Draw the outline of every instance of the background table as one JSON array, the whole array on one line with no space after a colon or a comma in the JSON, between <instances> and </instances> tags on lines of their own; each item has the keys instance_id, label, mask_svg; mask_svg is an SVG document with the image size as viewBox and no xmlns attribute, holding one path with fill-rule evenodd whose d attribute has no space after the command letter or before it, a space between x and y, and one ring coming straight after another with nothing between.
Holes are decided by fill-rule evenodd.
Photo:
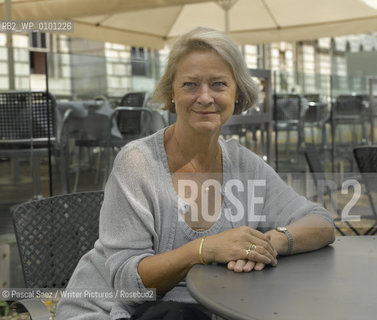
<instances>
[{"instance_id":1,"label":"background table","mask_svg":"<svg viewBox=\"0 0 377 320\"><path fill-rule=\"evenodd\" d=\"M56 101L56 109L57 135L60 136L62 128L63 117L66 110L70 109L72 112L70 115L70 130L76 130L81 132L85 132L91 136L95 137L97 139L103 139L106 134L97 128L98 127L97 122L109 121L113 111L108 101L98 100L85 100L81 101ZM114 119L111 131L112 136L120 138L122 137Z\"/></svg>"},{"instance_id":2,"label":"background table","mask_svg":"<svg viewBox=\"0 0 377 320\"><path fill-rule=\"evenodd\" d=\"M278 267L269 267L261 272L239 273L228 271L224 265L197 265L190 270L187 277L187 285L190 292L197 301L213 312L225 318L234 319L318 320L335 319L357 320L366 319L375 319L377 314L377 236L360 236L358 237L338 237L333 244L318 251L285 257L279 257Z\"/></svg>"}]
</instances>

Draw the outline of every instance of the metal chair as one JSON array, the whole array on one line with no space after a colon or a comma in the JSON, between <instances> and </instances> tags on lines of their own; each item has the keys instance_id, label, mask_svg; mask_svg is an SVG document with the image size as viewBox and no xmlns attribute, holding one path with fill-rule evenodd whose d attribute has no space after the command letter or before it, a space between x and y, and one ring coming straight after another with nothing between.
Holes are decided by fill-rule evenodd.
<instances>
[{"instance_id":1,"label":"metal chair","mask_svg":"<svg viewBox=\"0 0 377 320\"><path fill-rule=\"evenodd\" d=\"M361 143L365 143L367 140L366 136L365 117L365 106L362 95L341 95L336 98L336 100L332 107L331 114L333 139L335 142L336 134L336 130L339 125L351 125L353 126L357 125L361 126L362 132L362 138ZM357 131L353 130L352 144L358 143L356 136L356 132ZM342 135L340 135L340 142L343 143L342 139Z\"/></svg>"},{"instance_id":2,"label":"metal chair","mask_svg":"<svg viewBox=\"0 0 377 320\"><path fill-rule=\"evenodd\" d=\"M146 106L148 102L150 97L148 93L144 91L140 91L142 92L132 92L125 94L122 98L120 102L120 106L129 106L140 107L144 107Z\"/></svg>"},{"instance_id":3,"label":"metal chair","mask_svg":"<svg viewBox=\"0 0 377 320\"><path fill-rule=\"evenodd\" d=\"M122 99L120 105L114 109L110 119L107 136L106 149L106 163L105 176L107 177L110 173L114 157L117 151L126 144L131 141L149 135L151 132L152 110L146 107L149 98L149 94L145 92L132 92L125 95ZM113 138L109 130L114 121L121 136L121 138ZM105 178L103 181L103 187L104 187L106 180Z\"/></svg>"},{"instance_id":4,"label":"metal chair","mask_svg":"<svg viewBox=\"0 0 377 320\"><path fill-rule=\"evenodd\" d=\"M331 152L333 161L334 163L336 158L341 158L347 161L351 172L354 171L354 159L352 155L352 149L358 145L367 143L366 132L366 111L364 99L363 95L339 95L336 99L331 108L331 131L332 141ZM344 131L339 133L338 127L346 125L352 130L347 130L347 133L352 132L350 137L345 136ZM362 136L359 140L356 128L361 126L361 132ZM352 138L349 140L345 140L348 138Z\"/></svg>"},{"instance_id":5,"label":"metal chair","mask_svg":"<svg viewBox=\"0 0 377 320\"><path fill-rule=\"evenodd\" d=\"M263 109L262 111L259 107L254 108L250 108L245 112L238 115L234 115L226 122L222 128L221 133L225 139L234 136L238 136L239 142L243 144L248 148L252 149L253 147L256 152L258 142L257 133L260 130L260 140L261 154L264 155L266 150L265 146L264 133L264 119L260 120L261 117L263 117ZM252 134L252 139L254 146L252 146L249 140L247 136L249 132Z\"/></svg>"},{"instance_id":6,"label":"metal chair","mask_svg":"<svg viewBox=\"0 0 377 320\"><path fill-rule=\"evenodd\" d=\"M302 100L300 96L295 94L274 94L274 107L273 118L275 122L274 128L277 136L279 131L284 131L287 133L286 142L286 150L287 154L290 154L290 134L292 131L297 133L296 153L296 157L299 151L304 140L304 117L305 111L302 105Z\"/></svg>"},{"instance_id":7,"label":"metal chair","mask_svg":"<svg viewBox=\"0 0 377 320\"><path fill-rule=\"evenodd\" d=\"M55 99L49 92L35 91L16 91L12 92L0 92L0 157L15 158L31 158L31 163L33 182L33 198L41 197L40 174L40 158L49 156L51 151L55 148L56 137L55 114ZM14 173L17 174L17 168Z\"/></svg>"},{"instance_id":8,"label":"metal chair","mask_svg":"<svg viewBox=\"0 0 377 320\"><path fill-rule=\"evenodd\" d=\"M365 234L377 234L377 210L376 195L372 195L372 192L377 193L377 146L375 145L373 146L361 146L353 149L353 153L359 170L362 176L362 179L364 183L367 196L369 200L372 213L373 214L369 217L375 220L375 222L371 228ZM373 228L376 228L373 233Z\"/></svg>"},{"instance_id":9,"label":"metal chair","mask_svg":"<svg viewBox=\"0 0 377 320\"><path fill-rule=\"evenodd\" d=\"M150 135L150 126L152 118L152 111L147 108L139 107L119 106L114 109L113 113L111 118L114 119L122 136L122 139L111 140L111 146L115 146L120 147L129 142L130 141L146 136Z\"/></svg>"},{"instance_id":10,"label":"metal chair","mask_svg":"<svg viewBox=\"0 0 377 320\"><path fill-rule=\"evenodd\" d=\"M149 94L146 92L129 92L121 100L120 105L116 108L114 110L111 117L111 121L115 121L122 137L122 139L113 139L108 143L113 147L121 147L130 141L150 134L150 128L152 117L152 111L146 107L149 100Z\"/></svg>"},{"instance_id":11,"label":"metal chair","mask_svg":"<svg viewBox=\"0 0 377 320\"><path fill-rule=\"evenodd\" d=\"M304 128L309 127L311 132L311 139L313 144L315 142L314 127L321 131L321 149L324 149L328 142L327 136L326 125L330 118L330 113L327 104L323 103L319 101L315 102L316 101L309 101L308 107L305 112L304 123Z\"/></svg>"},{"instance_id":12,"label":"metal chair","mask_svg":"<svg viewBox=\"0 0 377 320\"><path fill-rule=\"evenodd\" d=\"M103 191L88 192L60 195L40 200L31 201L20 205L13 211L13 221L26 287L31 288L64 288L67 284L72 273L82 255L91 249L98 238L99 214L103 199Z\"/></svg>"},{"instance_id":13,"label":"metal chair","mask_svg":"<svg viewBox=\"0 0 377 320\"><path fill-rule=\"evenodd\" d=\"M99 231L99 214L103 199L103 191L91 192L61 195L22 204L13 211L13 221L23 272L26 288L65 288L80 258L93 247L94 243L98 238ZM33 314L39 319L47 319L50 317L42 318L42 314L49 315L48 311L39 300L29 299L19 301L29 312L33 319Z\"/></svg>"},{"instance_id":14,"label":"metal chair","mask_svg":"<svg viewBox=\"0 0 377 320\"><path fill-rule=\"evenodd\" d=\"M326 177L325 172L320 160L319 154L315 145L314 144L306 143L304 153L308 166L313 178L314 184L317 189L317 200L327 209L329 209L326 202L323 198L324 195L328 195L331 209L339 216L334 219L336 229L341 235L345 235L339 226L335 223L341 221L341 212L337 209L337 205L335 201L333 196L333 192L338 190L332 190L328 182L328 178ZM357 236L361 234L346 220L345 223Z\"/></svg>"},{"instance_id":15,"label":"metal chair","mask_svg":"<svg viewBox=\"0 0 377 320\"><path fill-rule=\"evenodd\" d=\"M146 108L147 103L149 99L149 96L147 92L130 92L125 95L121 100L119 107L127 107L127 109L118 109L115 113L116 117L116 121L119 129L124 139L129 140L137 139L144 134L145 126L143 126L144 117L145 117L144 113L140 112L140 108ZM149 125L148 128L149 131Z\"/></svg>"}]
</instances>

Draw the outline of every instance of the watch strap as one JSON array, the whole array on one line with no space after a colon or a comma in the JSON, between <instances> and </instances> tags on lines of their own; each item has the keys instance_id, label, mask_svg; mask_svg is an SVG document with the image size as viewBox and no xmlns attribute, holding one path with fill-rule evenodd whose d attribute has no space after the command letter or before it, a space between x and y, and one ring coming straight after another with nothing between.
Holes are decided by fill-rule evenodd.
<instances>
[{"instance_id":1,"label":"watch strap","mask_svg":"<svg viewBox=\"0 0 377 320\"><path fill-rule=\"evenodd\" d=\"M288 255L292 253L293 245L293 239L292 235L288 229L287 228L284 232L286 235L288 239L288 249L287 253Z\"/></svg>"},{"instance_id":2,"label":"watch strap","mask_svg":"<svg viewBox=\"0 0 377 320\"><path fill-rule=\"evenodd\" d=\"M286 237L287 235L288 242L288 246L287 255L291 254L293 249L293 237L289 230L285 227L277 227L276 229L278 232L285 233Z\"/></svg>"}]
</instances>

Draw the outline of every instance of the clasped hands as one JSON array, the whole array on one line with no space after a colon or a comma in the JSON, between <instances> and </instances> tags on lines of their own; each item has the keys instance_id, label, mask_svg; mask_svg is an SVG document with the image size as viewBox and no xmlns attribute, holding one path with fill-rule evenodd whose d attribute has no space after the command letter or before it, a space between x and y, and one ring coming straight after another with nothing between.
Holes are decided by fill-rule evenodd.
<instances>
[{"instance_id":1,"label":"clasped hands","mask_svg":"<svg viewBox=\"0 0 377 320\"><path fill-rule=\"evenodd\" d=\"M268 264L275 266L277 265L277 258L278 252L274 247L271 240L271 235L267 233L263 233L249 227L243 226L238 228L232 229L207 237L204 252L208 261L223 263L227 263L227 268L232 271L237 272L249 272L253 270L261 271Z\"/></svg>"}]
</instances>

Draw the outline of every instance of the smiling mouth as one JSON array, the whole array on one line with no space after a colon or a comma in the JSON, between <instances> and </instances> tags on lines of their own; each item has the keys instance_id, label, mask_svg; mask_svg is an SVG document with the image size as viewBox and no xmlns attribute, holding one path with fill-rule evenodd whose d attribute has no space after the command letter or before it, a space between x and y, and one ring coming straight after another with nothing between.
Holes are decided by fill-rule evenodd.
<instances>
[{"instance_id":1,"label":"smiling mouth","mask_svg":"<svg viewBox=\"0 0 377 320\"><path fill-rule=\"evenodd\" d=\"M204 111L193 111L196 113L202 115L210 115L218 113L215 111L212 112Z\"/></svg>"}]
</instances>

